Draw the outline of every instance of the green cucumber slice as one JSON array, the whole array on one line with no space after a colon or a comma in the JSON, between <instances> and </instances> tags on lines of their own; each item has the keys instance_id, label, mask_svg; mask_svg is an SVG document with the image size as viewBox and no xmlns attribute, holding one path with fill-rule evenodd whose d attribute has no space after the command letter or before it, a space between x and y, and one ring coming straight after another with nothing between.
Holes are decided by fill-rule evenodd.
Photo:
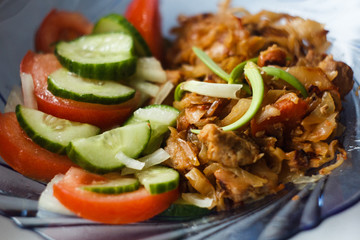
<instances>
[{"instance_id":1,"label":"green cucumber slice","mask_svg":"<svg viewBox=\"0 0 360 240\"><path fill-rule=\"evenodd\" d=\"M180 111L175 108L167 105L157 104L152 104L154 105L145 106L147 107L137 109L133 114L125 123L129 124L132 122L143 121L148 121L153 122L164 125L170 126L174 126Z\"/></svg>"},{"instance_id":2,"label":"green cucumber slice","mask_svg":"<svg viewBox=\"0 0 360 240\"><path fill-rule=\"evenodd\" d=\"M179 184L179 173L175 170L174 169L162 166L154 166L149 168L148 168L139 172L135 174L137 178L138 178L140 182L150 193L151 194L158 194L170 191L177 188Z\"/></svg>"},{"instance_id":3,"label":"green cucumber slice","mask_svg":"<svg viewBox=\"0 0 360 240\"><path fill-rule=\"evenodd\" d=\"M82 187L82 189L93 192L108 194L117 194L134 191L138 189L140 185L139 181L135 178L125 177L120 177L120 178L109 180L110 181L104 183L87 185Z\"/></svg>"},{"instance_id":4,"label":"green cucumber slice","mask_svg":"<svg viewBox=\"0 0 360 240\"><path fill-rule=\"evenodd\" d=\"M136 53L139 56L152 56L152 54L146 42L141 35L137 30L124 16L116 14L110 14L100 19L95 25L93 30L93 34L94 33L115 32L118 31L126 32L127 34L131 35L134 41L134 45Z\"/></svg>"},{"instance_id":5,"label":"green cucumber slice","mask_svg":"<svg viewBox=\"0 0 360 240\"><path fill-rule=\"evenodd\" d=\"M199 218L212 212L207 208L202 208L194 205L187 202L181 198L177 200L172 204L171 204L169 208L157 216L159 217L169 219L175 219L173 218L180 219L190 219Z\"/></svg>"},{"instance_id":6,"label":"green cucumber slice","mask_svg":"<svg viewBox=\"0 0 360 240\"><path fill-rule=\"evenodd\" d=\"M107 33L84 36L69 42L61 42L56 45L55 54L62 65L70 71L75 73L82 77L103 80L120 80L134 74L136 67L137 58L133 54L133 41L131 36L122 32L118 32L114 33Z\"/></svg>"},{"instance_id":7,"label":"green cucumber slice","mask_svg":"<svg viewBox=\"0 0 360 240\"><path fill-rule=\"evenodd\" d=\"M149 121L151 126L151 137L148 144L143 153L145 155L150 154L159 148L163 140L165 133L169 130L168 127L176 125L176 120L180 112L177 109L167 105L153 104L155 105L150 105L143 108L137 109L130 118L126 121L124 125L127 125L139 122L145 121Z\"/></svg>"},{"instance_id":8,"label":"green cucumber slice","mask_svg":"<svg viewBox=\"0 0 360 240\"><path fill-rule=\"evenodd\" d=\"M31 139L36 143L42 147L52 152L63 154L65 153L65 149L71 140L79 138L94 136L100 132L99 128L89 124L74 122L67 120L59 118L53 116L34 109L28 108L21 105L16 105L16 113L17 119L19 123L22 128Z\"/></svg>"},{"instance_id":9,"label":"green cucumber slice","mask_svg":"<svg viewBox=\"0 0 360 240\"><path fill-rule=\"evenodd\" d=\"M105 132L99 135L87 138L83 138L71 141L67 148L67 154L69 158L83 168L89 171L99 173L105 173L119 170L125 166L117 157L116 159L116 154L121 151L128 157L135 158L139 156L146 146L150 138L150 127L148 121L135 124L116 128Z\"/></svg>"},{"instance_id":10,"label":"green cucumber slice","mask_svg":"<svg viewBox=\"0 0 360 240\"><path fill-rule=\"evenodd\" d=\"M135 90L118 82L112 81L101 81L93 79L83 78L73 73L68 71L64 68L59 69L48 76L48 90L56 96L68 99L84 102L104 104L118 104L126 101L132 98L135 94Z\"/></svg>"}]
</instances>

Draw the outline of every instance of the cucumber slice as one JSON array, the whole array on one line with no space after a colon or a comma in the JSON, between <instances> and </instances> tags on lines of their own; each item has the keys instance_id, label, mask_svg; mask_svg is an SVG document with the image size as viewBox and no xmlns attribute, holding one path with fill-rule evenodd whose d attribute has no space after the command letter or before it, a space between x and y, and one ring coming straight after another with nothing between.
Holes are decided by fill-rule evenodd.
<instances>
[{"instance_id":1,"label":"cucumber slice","mask_svg":"<svg viewBox=\"0 0 360 240\"><path fill-rule=\"evenodd\" d=\"M207 208L202 208L194 205L187 202L181 198L171 204L169 208L157 216L159 217L169 219L184 219L182 220L198 218L208 214L212 211Z\"/></svg>"},{"instance_id":2,"label":"cucumber slice","mask_svg":"<svg viewBox=\"0 0 360 240\"><path fill-rule=\"evenodd\" d=\"M149 154L153 152L159 148L163 140L163 138L168 129L169 126L174 126L177 118L179 114L178 110L170 106L166 105L161 105L155 104L157 105L151 105L141 108L137 109L133 114L124 124L127 125L143 121L149 121L151 126L151 137L148 144L143 153L144 155Z\"/></svg>"},{"instance_id":3,"label":"cucumber slice","mask_svg":"<svg viewBox=\"0 0 360 240\"><path fill-rule=\"evenodd\" d=\"M158 194L173 190L177 188L179 184L179 173L175 170L174 169L162 166L155 166L148 168L135 174L137 178L138 178L140 182L150 193L151 194Z\"/></svg>"},{"instance_id":4,"label":"cucumber slice","mask_svg":"<svg viewBox=\"0 0 360 240\"><path fill-rule=\"evenodd\" d=\"M115 33L108 33L84 36L69 42L61 42L56 45L55 54L62 65L70 71L75 73L82 77L103 80L119 80L134 74L136 67L137 58L133 54L133 41L131 36L122 32Z\"/></svg>"},{"instance_id":5,"label":"cucumber slice","mask_svg":"<svg viewBox=\"0 0 360 240\"><path fill-rule=\"evenodd\" d=\"M102 184L95 184L83 186L82 189L93 192L108 194L117 194L134 191L138 189L140 185L139 181L135 178L125 177L119 177L121 178L114 179Z\"/></svg>"},{"instance_id":6,"label":"cucumber slice","mask_svg":"<svg viewBox=\"0 0 360 240\"><path fill-rule=\"evenodd\" d=\"M179 114L179 110L173 107L166 105L156 104L152 104L154 105L145 106L147 107L137 109L133 114L126 122L126 124L128 124L140 121L148 121L153 122L164 125L170 126L174 126L176 122L176 120Z\"/></svg>"},{"instance_id":7,"label":"cucumber slice","mask_svg":"<svg viewBox=\"0 0 360 240\"><path fill-rule=\"evenodd\" d=\"M94 33L115 32L118 31L126 32L127 34L131 35L134 41L134 45L136 53L139 56L152 56L152 54L146 42L141 35L137 30L124 16L116 14L110 14L100 19L95 25L93 30L93 34Z\"/></svg>"},{"instance_id":8,"label":"cucumber slice","mask_svg":"<svg viewBox=\"0 0 360 240\"><path fill-rule=\"evenodd\" d=\"M69 158L83 168L89 171L99 173L105 173L119 170L125 166L116 156L120 151L129 157L134 158L138 157L142 152L146 146L150 138L150 127L148 121L135 124L116 128L105 132L99 135L87 138L83 138L71 141L67 148L67 153Z\"/></svg>"},{"instance_id":9,"label":"cucumber slice","mask_svg":"<svg viewBox=\"0 0 360 240\"><path fill-rule=\"evenodd\" d=\"M48 90L55 95L63 98L72 99L77 101L93 103L106 104L118 104L126 101L132 98L135 94L135 90L129 87L114 81L101 81L93 79L83 78L66 70L65 68L62 68L49 75L48 80Z\"/></svg>"},{"instance_id":10,"label":"cucumber slice","mask_svg":"<svg viewBox=\"0 0 360 240\"><path fill-rule=\"evenodd\" d=\"M52 152L59 153L63 154L69 142L75 139L93 136L100 132L99 128L89 124L74 122L67 120L58 118L53 116L34 109L28 108L21 105L17 105L16 110L16 115L19 123L22 128L31 139L36 143L42 147Z\"/></svg>"}]
</instances>

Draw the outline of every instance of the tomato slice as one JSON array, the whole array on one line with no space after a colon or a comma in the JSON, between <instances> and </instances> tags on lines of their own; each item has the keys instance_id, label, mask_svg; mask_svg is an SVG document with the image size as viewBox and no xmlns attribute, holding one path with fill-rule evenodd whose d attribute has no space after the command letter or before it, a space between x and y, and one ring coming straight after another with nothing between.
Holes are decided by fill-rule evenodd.
<instances>
[{"instance_id":1,"label":"tomato slice","mask_svg":"<svg viewBox=\"0 0 360 240\"><path fill-rule=\"evenodd\" d=\"M152 195L143 187L133 192L118 194L104 194L87 191L80 188L81 186L90 184L97 181L100 181L104 178L95 174L89 173L79 168L74 167L69 170L61 181L53 186L54 196L65 206L79 216L88 219L99 222L110 224L124 224L143 221L153 217L167 209L178 197L178 189L173 190L162 194Z\"/></svg>"},{"instance_id":2,"label":"tomato slice","mask_svg":"<svg viewBox=\"0 0 360 240\"><path fill-rule=\"evenodd\" d=\"M76 12L60 11L53 9L48 14L44 19L36 33L35 38L35 49L42 52L47 53L54 51L54 44L59 41L63 40L67 41L75 39L83 35L90 34L93 28L93 24L86 19L82 14Z\"/></svg>"},{"instance_id":3,"label":"tomato slice","mask_svg":"<svg viewBox=\"0 0 360 240\"><path fill-rule=\"evenodd\" d=\"M55 154L41 147L32 141L21 128L16 119L15 113L10 113L0 114L0 155L10 166L20 173L31 178L42 181L49 181L57 174L62 173L66 173L71 166L75 166L67 156Z\"/></svg>"},{"instance_id":4,"label":"tomato slice","mask_svg":"<svg viewBox=\"0 0 360 240\"><path fill-rule=\"evenodd\" d=\"M162 50L163 43L163 39L161 29L161 18L159 10L159 4L158 0L134 0L129 4L124 16L130 21L143 37L147 43L152 53L157 59L162 60L163 56L163 48Z\"/></svg>"},{"instance_id":5,"label":"tomato slice","mask_svg":"<svg viewBox=\"0 0 360 240\"><path fill-rule=\"evenodd\" d=\"M280 113L279 115L270 117L260 122L259 123L255 117L251 121L251 131L254 137L258 131L268 130L272 128L276 123L282 123L287 125L290 127L300 121L306 113L309 107L307 101L297 97L294 93L290 93L282 96L272 105L277 109L278 109Z\"/></svg>"},{"instance_id":6,"label":"tomato slice","mask_svg":"<svg viewBox=\"0 0 360 240\"><path fill-rule=\"evenodd\" d=\"M54 54L37 54L29 50L23 59L20 66L20 71L32 75L34 83L34 92L39 110L57 117L79 122L88 123L95 125L103 129L107 129L120 124L126 120L138 104L140 98L139 93L132 99L124 103L115 105L108 105L88 103L75 101L54 96L51 92L47 90L47 76L61 67Z\"/></svg>"}]
</instances>

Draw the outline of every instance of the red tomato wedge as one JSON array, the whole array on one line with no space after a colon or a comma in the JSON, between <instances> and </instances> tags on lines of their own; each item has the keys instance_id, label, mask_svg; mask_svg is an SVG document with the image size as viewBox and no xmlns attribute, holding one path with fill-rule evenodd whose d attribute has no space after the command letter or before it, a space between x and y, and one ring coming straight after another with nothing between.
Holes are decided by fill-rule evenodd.
<instances>
[{"instance_id":1,"label":"red tomato wedge","mask_svg":"<svg viewBox=\"0 0 360 240\"><path fill-rule=\"evenodd\" d=\"M272 106L279 110L280 114L266 119L260 122L255 118L251 120L251 131L254 136L259 131L270 129L274 124L279 123L283 123L289 125L293 125L300 121L306 113L309 107L307 101L304 100L298 97L293 92L288 94L284 95L277 100Z\"/></svg>"},{"instance_id":2,"label":"red tomato wedge","mask_svg":"<svg viewBox=\"0 0 360 240\"><path fill-rule=\"evenodd\" d=\"M93 28L93 24L86 19L82 14L76 12L60 11L54 9L49 12L42 22L36 33L35 38L35 47L36 51L40 51L46 53L53 52L55 43L62 40L67 41L75 39L83 35L90 34Z\"/></svg>"},{"instance_id":3,"label":"red tomato wedge","mask_svg":"<svg viewBox=\"0 0 360 240\"><path fill-rule=\"evenodd\" d=\"M21 62L20 69L21 72L31 74L34 82L34 92L39 110L57 117L79 122L87 123L95 125L103 129L107 129L120 124L126 120L138 104L140 98L139 93L132 99L124 103L116 105L108 105L88 103L75 101L54 96L51 92L47 90L47 76L61 67L54 54L37 54L29 50Z\"/></svg>"},{"instance_id":4,"label":"red tomato wedge","mask_svg":"<svg viewBox=\"0 0 360 240\"><path fill-rule=\"evenodd\" d=\"M70 161L67 156L55 154L41 147L32 141L21 128L17 121L15 113L10 113L0 114L0 155L10 166L20 173L27 177L42 181L49 181L57 174L62 173L66 173L71 166L75 166L75 164Z\"/></svg>"},{"instance_id":5,"label":"red tomato wedge","mask_svg":"<svg viewBox=\"0 0 360 240\"><path fill-rule=\"evenodd\" d=\"M163 39L161 29L161 18L159 10L159 4L158 0L134 0L129 4L124 16L130 21L143 37L147 43L152 53L155 57L161 61L163 57L163 48L162 50L163 43Z\"/></svg>"},{"instance_id":6,"label":"red tomato wedge","mask_svg":"<svg viewBox=\"0 0 360 240\"><path fill-rule=\"evenodd\" d=\"M117 194L106 194L96 193L81 189L81 186L92 184L94 182L103 180L103 177L95 174L89 173L79 168L74 167L69 170L61 181L53 186L54 195L63 205L76 214L81 217L102 223L113 224L124 224L143 221L153 217L162 212L169 207L171 203L177 199L179 194L177 189L165 193L154 195L152 195L143 187L133 192Z\"/></svg>"}]
</instances>

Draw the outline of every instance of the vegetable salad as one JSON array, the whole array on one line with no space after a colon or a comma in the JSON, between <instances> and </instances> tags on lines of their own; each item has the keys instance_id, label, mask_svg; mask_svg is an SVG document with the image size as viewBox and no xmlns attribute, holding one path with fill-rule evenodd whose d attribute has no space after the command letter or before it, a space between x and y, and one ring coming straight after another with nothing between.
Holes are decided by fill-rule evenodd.
<instances>
[{"instance_id":1,"label":"vegetable salad","mask_svg":"<svg viewBox=\"0 0 360 240\"><path fill-rule=\"evenodd\" d=\"M111 13L92 23L79 13L56 10L49 11L35 34L35 49L26 53L20 65L22 91L11 95L21 95L23 102L9 98L6 113L0 113L0 156L15 170L28 177L49 183L39 201L39 209L74 215L106 224L124 224L143 221L158 215L179 219L195 218L214 211L229 210L282 190L285 185L301 178L311 178L308 170L314 170L321 175L328 174L346 159L346 152L336 138L339 131L338 117L342 108L341 101L353 87L353 74L350 67L326 54L329 43L326 38L327 31L319 23L286 14L264 11L254 14L230 7L230 1L222 1L218 12L178 18L180 24L171 31L176 38L167 48L161 33L161 20L158 0L132 0L124 15Z\"/></svg>"}]
</instances>

